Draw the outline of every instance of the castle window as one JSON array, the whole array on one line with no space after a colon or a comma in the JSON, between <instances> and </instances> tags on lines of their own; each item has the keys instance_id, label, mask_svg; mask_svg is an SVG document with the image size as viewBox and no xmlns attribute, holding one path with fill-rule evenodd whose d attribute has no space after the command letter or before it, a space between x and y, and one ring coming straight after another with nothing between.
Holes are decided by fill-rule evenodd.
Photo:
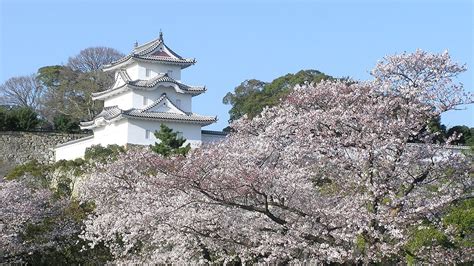
<instances>
[{"instance_id":1,"label":"castle window","mask_svg":"<svg viewBox=\"0 0 474 266\"><path fill-rule=\"evenodd\" d=\"M146 69L146 77L150 77L151 75L151 69Z\"/></svg>"},{"instance_id":2,"label":"castle window","mask_svg":"<svg viewBox=\"0 0 474 266\"><path fill-rule=\"evenodd\" d=\"M151 131L150 130L146 130L145 133L145 137L146 139L150 139L151 135Z\"/></svg>"},{"instance_id":3,"label":"castle window","mask_svg":"<svg viewBox=\"0 0 474 266\"><path fill-rule=\"evenodd\" d=\"M181 100L180 99L176 99L176 106L179 108L181 108Z\"/></svg>"},{"instance_id":4,"label":"castle window","mask_svg":"<svg viewBox=\"0 0 474 266\"><path fill-rule=\"evenodd\" d=\"M171 70L167 70L167 75L170 77L172 77L173 71Z\"/></svg>"},{"instance_id":5,"label":"castle window","mask_svg":"<svg viewBox=\"0 0 474 266\"><path fill-rule=\"evenodd\" d=\"M143 99L143 105L146 106L148 102L148 98L144 96Z\"/></svg>"}]
</instances>

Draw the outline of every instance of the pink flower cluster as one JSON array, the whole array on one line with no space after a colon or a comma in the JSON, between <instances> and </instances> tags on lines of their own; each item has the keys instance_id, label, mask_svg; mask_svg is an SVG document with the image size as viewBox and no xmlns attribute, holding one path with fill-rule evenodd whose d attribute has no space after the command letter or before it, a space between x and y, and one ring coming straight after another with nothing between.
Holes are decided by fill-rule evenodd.
<instances>
[{"instance_id":1,"label":"pink flower cluster","mask_svg":"<svg viewBox=\"0 0 474 266\"><path fill-rule=\"evenodd\" d=\"M374 80L363 82L329 81L297 87L280 105L266 109L253 120L242 118L231 125L234 131L225 141L192 151L188 156L169 159L144 151L135 151L124 154L117 161L101 165L81 186L81 200L96 202L95 214L88 218L82 237L93 244L106 243L119 261L126 262L267 262L276 263L299 262L382 262L403 260L411 232L426 220L436 227L442 228L439 215L446 207L472 192L471 159L457 151L431 144L432 132L418 135L432 118L461 104L472 103L472 96L465 93L460 84L455 84L453 79L466 68L452 63L448 54L433 54L417 51L412 54L405 54L388 57L379 63L373 71ZM452 252L446 248L436 245L415 255L429 262L442 263L473 260L473 252L467 248ZM416 135L418 144L412 143Z\"/></svg>"}]
</instances>

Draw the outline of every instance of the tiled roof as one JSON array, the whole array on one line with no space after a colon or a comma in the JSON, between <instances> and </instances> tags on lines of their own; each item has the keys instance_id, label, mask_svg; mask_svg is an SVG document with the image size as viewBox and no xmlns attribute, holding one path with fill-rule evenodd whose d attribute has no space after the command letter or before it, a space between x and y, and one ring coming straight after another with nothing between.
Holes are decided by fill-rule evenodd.
<instances>
[{"instance_id":1,"label":"tiled roof","mask_svg":"<svg viewBox=\"0 0 474 266\"><path fill-rule=\"evenodd\" d=\"M162 37L162 35L160 32L160 37L156 39L139 46L135 47L131 53L126 56L119 59L107 65L104 65L103 70L106 71L113 69L116 66L126 62L130 60L139 60L159 62L170 64L179 65L183 68L185 68L196 63L196 59L183 58L179 55L173 51L167 46L165 44Z\"/></svg>"},{"instance_id":2,"label":"tiled roof","mask_svg":"<svg viewBox=\"0 0 474 266\"><path fill-rule=\"evenodd\" d=\"M110 106L108 107L104 107L102 111L95 117L98 118L106 118L104 119L109 120L118 116L124 112L116 106Z\"/></svg>"},{"instance_id":3,"label":"tiled roof","mask_svg":"<svg viewBox=\"0 0 474 266\"><path fill-rule=\"evenodd\" d=\"M157 56L170 57L170 55L164 51L158 51L153 53L152 52L151 56Z\"/></svg>"},{"instance_id":4,"label":"tiled roof","mask_svg":"<svg viewBox=\"0 0 474 266\"><path fill-rule=\"evenodd\" d=\"M161 98L159 98L151 104L150 104L146 106L142 109L141 110L146 112L147 111L148 111L154 107L158 105L163 101L166 99L167 99L166 93L164 93L159 97Z\"/></svg>"},{"instance_id":5,"label":"tiled roof","mask_svg":"<svg viewBox=\"0 0 474 266\"><path fill-rule=\"evenodd\" d=\"M153 40L145 43L141 45L139 45L133 49L132 54L136 54L141 55L148 53L155 49L162 43L163 43L162 38L157 38Z\"/></svg>"},{"instance_id":6,"label":"tiled roof","mask_svg":"<svg viewBox=\"0 0 474 266\"><path fill-rule=\"evenodd\" d=\"M142 112L147 112L153 108L157 106L164 101L167 100L172 106L173 107L183 114L186 114L186 112L177 106L167 97L166 93L163 93L160 98L159 97L156 101L149 105L141 109Z\"/></svg>"},{"instance_id":7,"label":"tiled roof","mask_svg":"<svg viewBox=\"0 0 474 266\"><path fill-rule=\"evenodd\" d=\"M103 70L105 70L114 66L125 62L131 58L132 56L132 54L128 54L130 55L126 55L126 56L119 59L110 63L110 64L103 65Z\"/></svg>"},{"instance_id":8,"label":"tiled roof","mask_svg":"<svg viewBox=\"0 0 474 266\"><path fill-rule=\"evenodd\" d=\"M87 126L94 125L95 121L102 118L108 121L109 121L117 117L123 113L124 111L119 108L116 106L110 106L108 107L104 107L102 111L93 119L95 120L84 122L80 122L81 126Z\"/></svg>"},{"instance_id":9,"label":"tiled roof","mask_svg":"<svg viewBox=\"0 0 474 266\"><path fill-rule=\"evenodd\" d=\"M139 80L131 81L124 70L125 74L119 74L122 75L127 75L128 80L124 78L125 84L121 86L103 91L94 93L92 93L92 97L95 98L108 94L112 92L119 92L119 90L124 89L127 85L137 89L144 88L153 88L159 83L163 82L167 82L175 84L181 89L183 93L187 94L198 95L206 91L206 88L203 86L190 86L177 81L170 77L166 73L160 74L148 80ZM121 70L119 73L123 72Z\"/></svg>"},{"instance_id":10,"label":"tiled roof","mask_svg":"<svg viewBox=\"0 0 474 266\"><path fill-rule=\"evenodd\" d=\"M140 60L145 61L158 61L166 63L170 63L180 65L185 65L186 67L192 65L196 63L196 59L182 59L169 57L163 56L150 55L142 56L133 55L131 58Z\"/></svg>"},{"instance_id":11,"label":"tiled roof","mask_svg":"<svg viewBox=\"0 0 474 266\"><path fill-rule=\"evenodd\" d=\"M174 79L170 77L165 73L162 73L148 80L139 80L131 81L127 84L132 85L138 87L146 87L150 88L161 82L168 82L173 83L179 86L180 89L187 91L203 91L206 89L202 86L190 86L177 81Z\"/></svg>"},{"instance_id":12,"label":"tiled roof","mask_svg":"<svg viewBox=\"0 0 474 266\"><path fill-rule=\"evenodd\" d=\"M198 115L199 114L189 113L180 114L176 113L156 112L152 112L146 111L152 108L149 106L143 109L136 109L122 110L117 106L112 106L108 107L104 107L103 111L96 116L93 121L81 122L81 129L88 129L96 127L96 121L104 120L108 122L112 120L120 119L125 117L128 118L133 118L151 120L159 120L183 122L195 123L203 125L208 125L213 123L217 121L217 117ZM161 101L167 97L164 95L157 101Z\"/></svg>"},{"instance_id":13,"label":"tiled roof","mask_svg":"<svg viewBox=\"0 0 474 266\"><path fill-rule=\"evenodd\" d=\"M141 87L154 87L157 83L162 82L176 82L175 80L171 78L165 73L161 73L156 76L148 80L138 80L130 81L129 84L134 86Z\"/></svg>"},{"instance_id":14,"label":"tiled roof","mask_svg":"<svg viewBox=\"0 0 474 266\"><path fill-rule=\"evenodd\" d=\"M130 81L131 79L127 72L125 71L127 70L122 69L120 71L119 69L119 74L122 78L124 81L125 82Z\"/></svg>"},{"instance_id":15,"label":"tiled roof","mask_svg":"<svg viewBox=\"0 0 474 266\"><path fill-rule=\"evenodd\" d=\"M220 131L203 130L202 131L201 129L201 133L204 134L208 135L212 135L227 136L228 134L228 132Z\"/></svg>"},{"instance_id":16,"label":"tiled roof","mask_svg":"<svg viewBox=\"0 0 474 266\"><path fill-rule=\"evenodd\" d=\"M206 125L216 122L217 118L209 116L204 116L192 113L188 113L184 115L180 114L173 113L155 112L141 112L138 110L133 110L128 112L124 113L124 116L129 117L133 117L157 120L164 120L179 121L198 122L199 124Z\"/></svg>"}]
</instances>

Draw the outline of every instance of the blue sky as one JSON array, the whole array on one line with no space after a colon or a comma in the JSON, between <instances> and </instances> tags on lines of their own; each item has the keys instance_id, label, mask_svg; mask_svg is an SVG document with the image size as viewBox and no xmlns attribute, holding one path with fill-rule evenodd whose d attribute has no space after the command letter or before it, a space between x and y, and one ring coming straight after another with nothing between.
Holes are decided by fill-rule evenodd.
<instances>
[{"instance_id":1,"label":"blue sky","mask_svg":"<svg viewBox=\"0 0 474 266\"><path fill-rule=\"evenodd\" d=\"M221 103L224 95L246 79L254 78L267 81L288 73L293 73L303 69L316 69L333 76L348 76L358 79L368 79L370 71L378 60L386 55L415 50L419 48L431 52L441 52L448 49L453 59L458 62L466 63L469 69L459 79L469 91L474 91L474 5L472 0L421 1L368 1L301 1L163 1L129 0L102 1L94 0L71 1L48 0L41 1L11 0L0 0L0 84L10 77L34 73L39 67L64 63L82 49L93 46L109 46L128 54L136 40L140 43L156 38L162 28L167 45L181 55L197 59L197 64L183 71L181 80L190 85L206 85L209 92L194 98L193 108L196 113L219 116L219 122L207 128L219 130L227 125L229 106ZM474 106L470 105L466 110L448 113L442 117L442 122L450 126L461 124L474 126Z\"/></svg>"}]
</instances>

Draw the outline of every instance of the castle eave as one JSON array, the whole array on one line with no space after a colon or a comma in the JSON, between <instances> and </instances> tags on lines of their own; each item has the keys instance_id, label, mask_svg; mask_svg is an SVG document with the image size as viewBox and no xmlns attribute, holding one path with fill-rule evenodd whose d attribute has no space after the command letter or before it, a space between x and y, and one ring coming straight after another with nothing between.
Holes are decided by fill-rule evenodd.
<instances>
[{"instance_id":1,"label":"castle eave","mask_svg":"<svg viewBox=\"0 0 474 266\"><path fill-rule=\"evenodd\" d=\"M122 93L131 89L152 90L156 88L160 85L169 85L175 88L176 92L184 94L191 94L192 96L196 96L206 91L205 86L193 86L187 85L177 81L170 77L166 74L161 74L149 80L137 80L133 81L129 80L125 80L126 83L118 87L109 89L101 92L92 93L92 100L98 100L96 99L102 100L112 96L118 94Z\"/></svg>"},{"instance_id":2,"label":"castle eave","mask_svg":"<svg viewBox=\"0 0 474 266\"><path fill-rule=\"evenodd\" d=\"M203 125L201 126L209 125L217 121L217 117L213 116L205 116L197 114L191 113L181 113L159 112L148 112L147 109L138 109L122 110L116 106L112 106L108 107L105 107L102 112L97 115L92 121L81 122L80 125L81 129L90 129L106 125L124 118L161 121L168 122L189 123Z\"/></svg>"},{"instance_id":3,"label":"castle eave","mask_svg":"<svg viewBox=\"0 0 474 266\"><path fill-rule=\"evenodd\" d=\"M147 120L151 120L162 121L185 123L198 124L203 125L201 126L209 125L217 121L217 117L205 116L194 114L195 113L189 114L185 114L185 115L173 113L148 112L141 112L134 110L125 114L124 113L124 117L131 118Z\"/></svg>"}]
</instances>

